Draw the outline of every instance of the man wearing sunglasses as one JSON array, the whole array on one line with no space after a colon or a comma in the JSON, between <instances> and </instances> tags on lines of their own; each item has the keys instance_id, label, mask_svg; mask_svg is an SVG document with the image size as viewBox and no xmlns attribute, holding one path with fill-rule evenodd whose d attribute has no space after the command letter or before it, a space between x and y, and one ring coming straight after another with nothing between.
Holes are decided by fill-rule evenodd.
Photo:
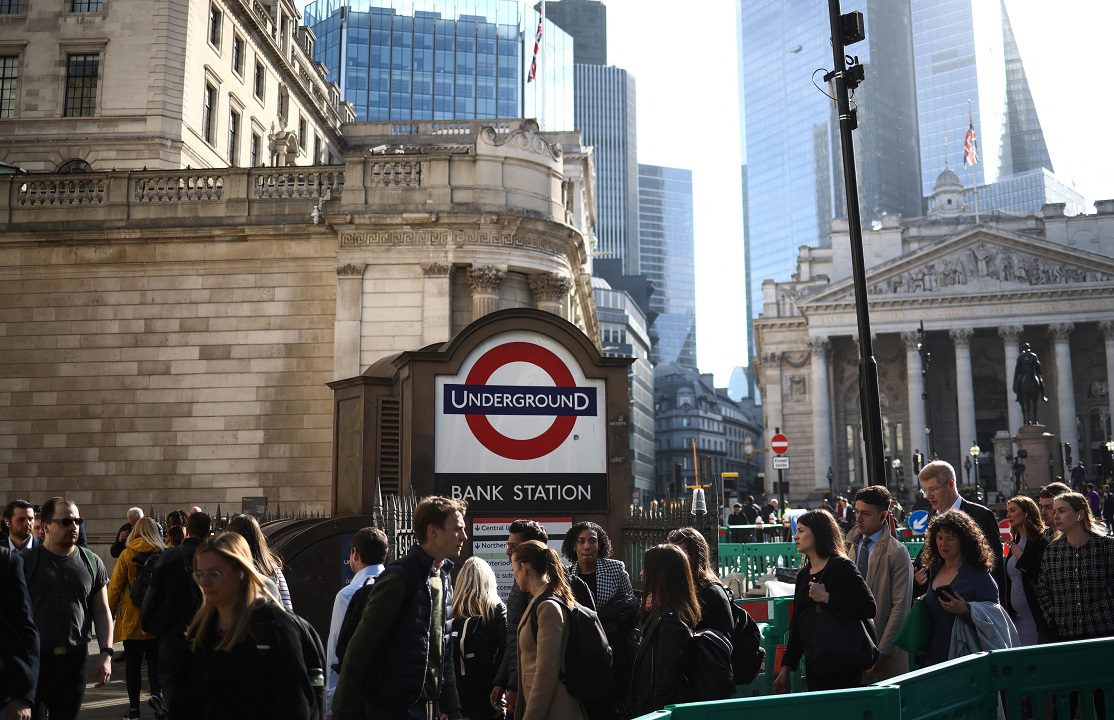
<instances>
[{"instance_id":1,"label":"man wearing sunglasses","mask_svg":"<svg viewBox=\"0 0 1114 720\"><path fill-rule=\"evenodd\" d=\"M111 676L113 624L108 605L106 586L108 579L104 564L97 555L78 545L79 530L83 522L76 504L64 498L53 498L42 507L41 517L45 532L45 541L24 556L24 566L35 622L40 632L40 672L37 691L37 718L46 708L52 720L71 720L77 717L85 690L84 668L93 624L102 649L92 678L99 687L106 684Z\"/></svg>"}]
</instances>

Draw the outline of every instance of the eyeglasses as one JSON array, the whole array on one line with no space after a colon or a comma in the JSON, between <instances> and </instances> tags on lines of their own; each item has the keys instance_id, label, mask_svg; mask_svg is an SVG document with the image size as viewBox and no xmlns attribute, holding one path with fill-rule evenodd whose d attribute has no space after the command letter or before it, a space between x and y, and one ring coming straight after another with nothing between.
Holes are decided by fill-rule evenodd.
<instances>
[{"instance_id":1,"label":"eyeglasses","mask_svg":"<svg viewBox=\"0 0 1114 720\"><path fill-rule=\"evenodd\" d=\"M84 522L84 518L61 518L57 519L52 519L49 523L56 523L65 527L82 526Z\"/></svg>"},{"instance_id":2,"label":"eyeglasses","mask_svg":"<svg viewBox=\"0 0 1114 720\"><path fill-rule=\"evenodd\" d=\"M214 581L219 580L222 575L224 574L225 570L215 569L216 570L196 571L192 573L196 583L200 584L204 581Z\"/></svg>"},{"instance_id":3,"label":"eyeglasses","mask_svg":"<svg viewBox=\"0 0 1114 720\"><path fill-rule=\"evenodd\" d=\"M520 543L516 543L508 541L506 544L507 551L508 550L512 552L516 549L519 544Z\"/></svg>"}]
</instances>

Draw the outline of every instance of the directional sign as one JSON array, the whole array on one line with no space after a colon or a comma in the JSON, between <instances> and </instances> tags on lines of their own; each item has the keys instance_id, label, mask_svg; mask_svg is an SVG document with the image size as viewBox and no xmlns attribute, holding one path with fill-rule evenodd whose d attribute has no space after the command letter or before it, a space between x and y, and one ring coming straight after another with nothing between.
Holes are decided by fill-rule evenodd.
<instances>
[{"instance_id":1,"label":"directional sign","mask_svg":"<svg viewBox=\"0 0 1114 720\"><path fill-rule=\"evenodd\" d=\"M929 513L924 510L918 510L909 514L908 519L908 525L914 534L919 535L924 535L927 528L929 517Z\"/></svg>"},{"instance_id":2,"label":"directional sign","mask_svg":"<svg viewBox=\"0 0 1114 720\"><path fill-rule=\"evenodd\" d=\"M789 443L788 438L783 434L779 433L772 436L771 441L771 449L778 455L783 455L787 453L789 448Z\"/></svg>"},{"instance_id":3,"label":"directional sign","mask_svg":"<svg viewBox=\"0 0 1114 720\"><path fill-rule=\"evenodd\" d=\"M788 456L778 455L772 458L772 464L774 469L785 470L789 469L789 460Z\"/></svg>"}]
</instances>

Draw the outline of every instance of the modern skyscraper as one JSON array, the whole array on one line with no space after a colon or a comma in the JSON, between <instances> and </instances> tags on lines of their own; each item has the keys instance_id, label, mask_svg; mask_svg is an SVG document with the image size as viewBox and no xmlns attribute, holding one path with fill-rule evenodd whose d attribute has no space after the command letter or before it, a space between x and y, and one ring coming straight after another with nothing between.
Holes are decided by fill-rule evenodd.
<instances>
[{"instance_id":1,"label":"modern skyscraper","mask_svg":"<svg viewBox=\"0 0 1114 720\"><path fill-rule=\"evenodd\" d=\"M622 259L624 274L639 273L638 208L638 171L637 160L635 86L634 77L625 70L606 65L606 10L602 3L591 0L561 0L546 3L546 16L573 37L575 62L575 127L581 130L584 144L595 149L597 177L597 233L600 256Z\"/></svg>"},{"instance_id":2,"label":"modern skyscraper","mask_svg":"<svg viewBox=\"0 0 1114 720\"><path fill-rule=\"evenodd\" d=\"M314 57L328 68L328 79L339 83L343 96L356 108L358 120L372 121L507 118L524 116L537 118L543 130L569 130L573 127L572 77L572 42L568 35L547 20L543 33L542 65L535 81L527 83L527 70L532 57L537 14L531 11L523 18L518 0L461 0L445 2L430 0L316 0L305 8L305 22L318 36Z\"/></svg>"},{"instance_id":3,"label":"modern skyscraper","mask_svg":"<svg viewBox=\"0 0 1114 720\"><path fill-rule=\"evenodd\" d=\"M831 219L846 215L837 119L821 75L832 66L829 20L827 8L805 0L785 0L774 3L742 2L740 35L745 109L746 140L747 234L750 284L749 317L760 313L762 281L769 278L785 280L794 272L800 245L827 245ZM847 49L865 65L866 80L853 94L859 125L855 138L859 203L864 224L887 214L918 216L922 213L915 89L913 83L913 47L909 4L890 0L858 0L843 3L843 11L862 10L866 21L866 40Z\"/></svg>"},{"instance_id":4,"label":"modern skyscraper","mask_svg":"<svg viewBox=\"0 0 1114 720\"><path fill-rule=\"evenodd\" d=\"M574 38L574 59L577 64L607 65L607 19L606 6L599 0L562 0L558 2L546 2L546 16Z\"/></svg>"},{"instance_id":5,"label":"modern skyscraper","mask_svg":"<svg viewBox=\"0 0 1114 720\"><path fill-rule=\"evenodd\" d=\"M656 336L651 357L654 364L673 363L692 369L697 369L696 346L695 285L692 175L690 170L639 164L639 213L640 271L655 287L649 301L653 316L651 335Z\"/></svg>"},{"instance_id":6,"label":"modern skyscraper","mask_svg":"<svg viewBox=\"0 0 1114 720\"><path fill-rule=\"evenodd\" d=\"M918 109L921 140L921 170L922 194L931 195L937 175L947 166L957 171L966 185L972 185L971 173L962 170L964 136L970 117L978 139L980 159L976 174L978 183L994 183L1000 178L1043 168L1053 169L1005 3L999 0L912 0L912 10ZM985 204L980 195L981 209L997 209Z\"/></svg>"}]
</instances>

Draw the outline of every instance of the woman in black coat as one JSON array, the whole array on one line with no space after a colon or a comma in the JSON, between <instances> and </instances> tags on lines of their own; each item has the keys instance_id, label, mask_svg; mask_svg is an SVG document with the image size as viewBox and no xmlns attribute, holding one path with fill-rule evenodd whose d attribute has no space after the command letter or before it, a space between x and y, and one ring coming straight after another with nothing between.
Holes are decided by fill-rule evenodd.
<instances>
[{"instance_id":1,"label":"woman in black coat","mask_svg":"<svg viewBox=\"0 0 1114 720\"><path fill-rule=\"evenodd\" d=\"M1005 606L1016 626L1020 639L1020 645L1033 645L1043 642L1055 642L1050 634L1039 604L1037 589L1043 555L1049 543L1042 533L1044 527L1039 508L1031 498L1024 496L1010 498L1007 504L1007 516L1011 524L1011 539L1008 544L1009 554L1006 563L1005 586Z\"/></svg>"},{"instance_id":2,"label":"woman in black coat","mask_svg":"<svg viewBox=\"0 0 1114 720\"><path fill-rule=\"evenodd\" d=\"M686 670L684 660L692 635L692 629L700 623L701 617L694 584L686 555L674 545L657 545L646 552L644 558L645 601L648 614L642 626L642 636L635 655L628 705L631 717L638 717L684 700Z\"/></svg>"},{"instance_id":3,"label":"woman in black coat","mask_svg":"<svg viewBox=\"0 0 1114 720\"><path fill-rule=\"evenodd\" d=\"M794 612L790 627L789 640L779 673L774 682L774 693L789 692L789 673L797 667L802 656L808 660L806 680L809 691L839 689L859 686L862 673L877 659L877 648L873 649L873 659L869 659L870 652L854 654L852 642L845 642L847 652L838 663L831 662L831 648L824 645L824 640L830 640L830 625L821 625L820 613L830 613L849 621L848 639L861 640L860 633L876 613L876 602L854 563L846 557L841 533L834 517L824 509L805 512L797 520L797 531L794 537L798 552L805 556L805 561L797 576L794 598Z\"/></svg>"},{"instance_id":4,"label":"woman in black coat","mask_svg":"<svg viewBox=\"0 0 1114 720\"><path fill-rule=\"evenodd\" d=\"M732 638L733 622L730 598L711 565L709 545L701 533L694 528L686 527L671 531L667 538L668 542L680 548L685 554L689 562L691 574L696 585L701 620L692 630L715 629L728 638Z\"/></svg>"}]
</instances>

